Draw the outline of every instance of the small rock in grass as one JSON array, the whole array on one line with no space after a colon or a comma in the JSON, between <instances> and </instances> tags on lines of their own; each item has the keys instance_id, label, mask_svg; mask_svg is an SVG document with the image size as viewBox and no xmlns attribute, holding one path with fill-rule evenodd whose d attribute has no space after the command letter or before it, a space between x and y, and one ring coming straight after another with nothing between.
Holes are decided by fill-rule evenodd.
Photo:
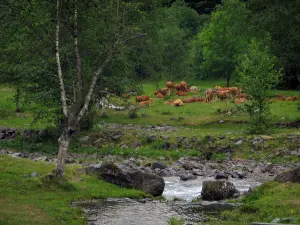
<instances>
[{"instance_id":1,"label":"small rock in grass","mask_svg":"<svg viewBox=\"0 0 300 225\"><path fill-rule=\"evenodd\" d=\"M243 140L239 140L239 141L234 144L238 146L239 146L243 144Z\"/></svg>"},{"instance_id":2,"label":"small rock in grass","mask_svg":"<svg viewBox=\"0 0 300 225\"><path fill-rule=\"evenodd\" d=\"M31 175L31 177L35 177L34 178L39 176L38 172L32 172Z\"/></svg>"}]
</instances>

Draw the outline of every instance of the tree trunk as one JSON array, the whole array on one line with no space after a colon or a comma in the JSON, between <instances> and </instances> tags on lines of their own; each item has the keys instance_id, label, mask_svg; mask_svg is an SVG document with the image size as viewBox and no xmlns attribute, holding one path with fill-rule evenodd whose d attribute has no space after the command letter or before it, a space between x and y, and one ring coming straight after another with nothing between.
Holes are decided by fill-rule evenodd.
<instances>
[{"instance_id":1,"label":"tree trunk","mask_svg":"<svg viewBox=\"0 0 300 225\"><path fill-rule=\"evenodd\" d=\"M64 175L65 160L67 155L67 152L69 147L71 136L70 131L69 133L68 129L64 129L63 133L61 135L58 140L59 146L59 152L57 158L57 162L55 170L54 170L56 178L57 177L63 177Z\"/></svg>"},{"instance_id":2,"label":"tree trunk","mask_svg":"<svg viewBox=\"0 0 300 225\"><path fill-rule=\"evenodd\" d=\"M230 87L230 84L231 74L228 74L227 77L226 81L227 79L226 87Z\"/></svg>"},{"instance_id":3,"label":"tree trunk","mask_svg":"<svg viewBox=\"0 0 300 225\"><path fill-rule=\"evenodd\" d=\"M20 90L21 89L17 88L15 99L16 103L16 112L21 112L20 108L19 107L20 94Z\"/></svg>"},{"instance_id":4,"label":"tree trunk","mask_svg":"<svg viewBox=\"0 0 300 225\"><path fill-rule=\"evenodd\" d=\"M299 73L295 75L297 76L296 77L298 81L298 82L300 86L300 73Z\"/></svg>"}]
</instances>

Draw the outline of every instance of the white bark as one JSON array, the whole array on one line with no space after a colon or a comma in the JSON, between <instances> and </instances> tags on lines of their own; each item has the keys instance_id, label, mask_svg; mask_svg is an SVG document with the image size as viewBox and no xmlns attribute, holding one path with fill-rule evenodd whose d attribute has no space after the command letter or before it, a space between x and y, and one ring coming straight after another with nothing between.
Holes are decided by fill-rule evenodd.
<instances>
[{"instance_id":1,"label":"white bark","mask_svg":"<svg viewBox=\"0 0 300 225\"><path fill-rule=\"evenodd\" d=\"M78 22L77 21L78 17L77 12L77 7L74 14L75 26L74 43L76 59L76 65L77 83L77 94L76 99L80 101L82 100L83 89L82 78L82 70L81 72L82 66L82 62L81 57L79 52L78 41L78 30L77 26Z\"/></svg>"},{"instance_id":2,"label":"white bark","mask_svg":"<svg viewBox=\"0 0 300 225\"><path fill-rule=\"evenodd\" d=\"M67 156L67 152L69 147L70 141L70 136L68 131L67 130L63 131L63 132L58 140L59 146L59 152L57 157L57 161L55 169L55 173L56 177L62 177L64 176L65 160Z\"/></svg>"},{"instance_id":3,"label":"white bark","mask_svg":"<svg viewBox=\"0 0 300 225\"><path fill-rule=\"evenodd\" d=\"M112 52L111 52L104 62L99 66L92 79L92 81L90 85L89 89L84 101L84 104L77 117L77 122L79 122L86 112L88 108L93 92L98 78L101 73L102 73L104 69L111 59L112 56Z\"/></svg>"},{"instance_id":4,"label":"white bark","mask_svg":"<svg viewBox=\"0 0 300 225\"><path fill-rule=\"evenodd\" d=\"M60 84L61 100L63 112L64 116L67 117L68 113L67 109L66 96L64 84L62 72L61 67L60 59L59 44L59 31L60 27L59 18L59 8L60 2L61 1L57 0L57 13L56 33L56 57L58 73L59 80Z\"/></svg>"}]
</instances>

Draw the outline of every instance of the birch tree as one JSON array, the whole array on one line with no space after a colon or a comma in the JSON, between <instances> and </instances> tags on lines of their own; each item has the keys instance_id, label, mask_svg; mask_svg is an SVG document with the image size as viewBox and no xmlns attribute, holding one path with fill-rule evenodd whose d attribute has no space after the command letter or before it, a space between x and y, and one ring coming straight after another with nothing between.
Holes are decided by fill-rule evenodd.
<instances>
[{"instance_id":1,"label":"birch tree","mask_svg":"<svg viewBox=\"0 0 300 225\"><path fill-rule=\"evenodd\" d=\"M92 96L97 86L97 81L104 71L107 65L111 63L115 56L123 50L124 46L130 42L145 36L145 34L140 32L137 26L135 25L143 14L143 9L144 5L140 2L115 0L105 1L80 2L74 1L69 4L63 3L59 0L56 0L56 18L55 43L57 71L60 89L61 103L64 119L64 123L62 132L58 140L59 148L56 167L54 171L56 177L60 177L64 176L64 170L65 162L72 135L76 130L81 120L88 110ZM75 97L71 105L67 98L66 83L64 78L63 67L61 63L62 54L61 48L62 42L61 27L67 30L73 40L74 56L73 64L75 68L75 73L71 73L73 77L69 80L76 80ZM85 62L83 59L84 56L88 56ZM80 48L84 46L85 49Z\"/></svg>"}]
</instances>

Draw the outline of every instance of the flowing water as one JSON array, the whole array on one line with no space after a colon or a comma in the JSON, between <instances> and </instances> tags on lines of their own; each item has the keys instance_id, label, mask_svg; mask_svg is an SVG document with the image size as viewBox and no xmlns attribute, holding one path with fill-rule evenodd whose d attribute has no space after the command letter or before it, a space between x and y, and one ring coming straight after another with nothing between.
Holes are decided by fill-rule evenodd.
<instances>
[{"instance_id":1,"label":"flowing water","mask_svg":"<svg viewBox=\"0 0 300 225\"><path fill-rule=\"evenodd\" d=\"M163 195L167 200L171 200L175 198L179 198L186 201L169 201L133 200L125 198L121 199L114 199L98 200L82 202L77 202L75 205L82 208L87 216L89 225L167 225L169 218L173 217L182 218L189 224L195 224L197 222L206 220L206 213L211 212L217 213L218 212L226 209L230 209L238 205L224 202L208 202L192 203L191 201L199 196L201 192L203 179L199 178L188 181L180 181L178 177L169 177L165 179L166 185ZM250 187L258 186L260 183L250 180L243 180L236 179L230 180L240 192L248 191ZM209 180L206 177L205 180Z\"/></svg>"}]
</instances>

